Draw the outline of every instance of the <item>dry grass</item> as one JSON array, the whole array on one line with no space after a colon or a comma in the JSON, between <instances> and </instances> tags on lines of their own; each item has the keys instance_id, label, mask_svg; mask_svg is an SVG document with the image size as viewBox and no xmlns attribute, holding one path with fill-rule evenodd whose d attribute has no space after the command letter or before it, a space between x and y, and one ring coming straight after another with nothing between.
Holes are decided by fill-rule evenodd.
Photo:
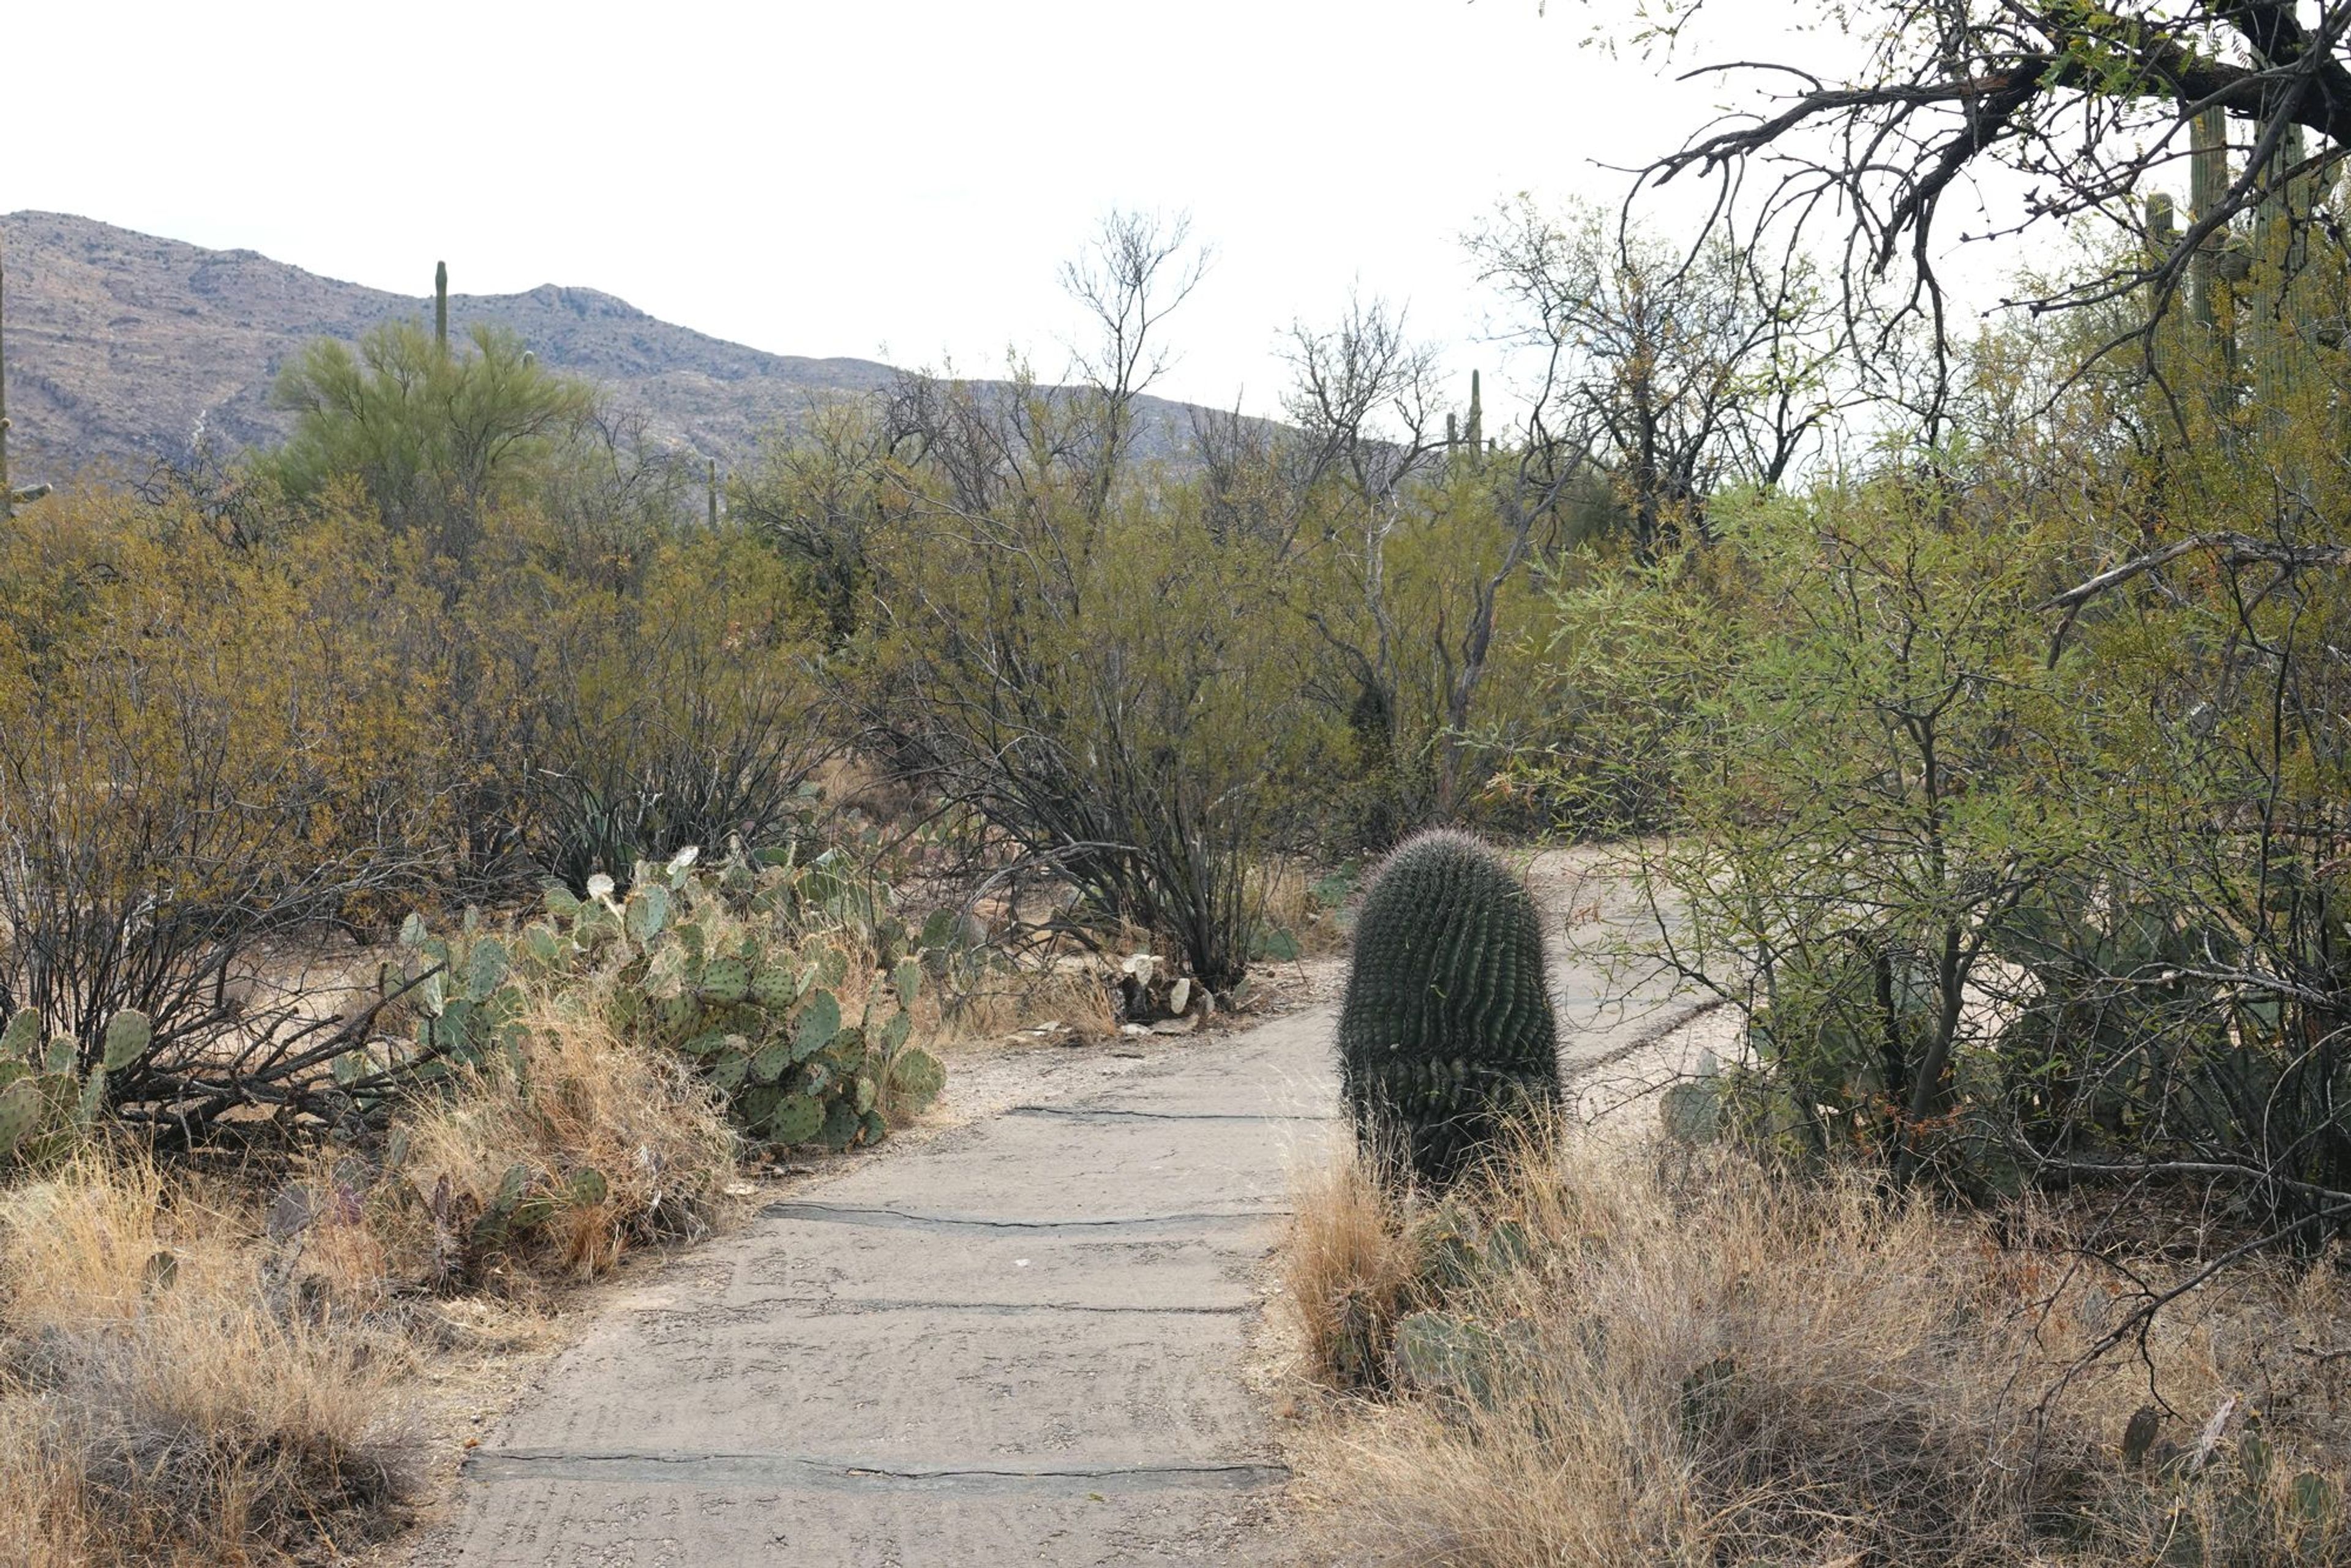
<instances>
[{"instance_id":1,"label":"dry grass","mask_svg":"<svg viewBox=\"0 0 2351 1568\"><path fill-rule=\"evenodd\" d=\"M381 1147L318 1150L273 1183L170 1180L144 1158L99 1152L0 1196L0 1563L22 1565L272 1563L318 1560L396 1526L420 1457L413 1376L466 1327L437 1302L454 1291L535 1297L548 1282L601 1272L635 1242L697 1232L734 1169L735 1140L707 1091L680 1061L615 1040L585 1007L542 1004L530 1018L522 1082L486 1072L409 1110ZM484 1245L474 1225L518 1166L544 1202ZM602 1176L601 1198L573 1198L581 1172Z\"/></svg>"},{"instance_id":2,"label":"dry grass","mask_svg":"<svg viewBox=\"0 0 2351 1568\"><path fill-rule=\"evenodd\" d=\"M16 1564L229 1563L315 1554L338 1539L365 1539L394 1523L407 1484L409 1453L392 1389L406 1353L395 1338L364 1325L328 1322L308 1310L268 1248L236 1214L164 1181L146 1162L93 1156L13 1192L0 1205L0 1282L5 1282L5 1383L0 1383L0 1558Z\"/></svg>"},{"instance_id":3,"label":"dry grass","mask_svg":"<svg viewBox=\"0 0 2351 1568\"><path fill-rule=\"evenodd\" d=\"M1311 863L1285 856L1253 866L1249 873L1251 894L1259 899L1268 928L1287 932L1299 942L1301 957L1317 956L1345 950L1349 938L1338 917L1339 910L1326 905L1315 890L1322 885Z\"/></svg>"},{"instance_id":4,"label":"dry grass","mask_svg":"<svg viewBox=\"0 0 2351 1568\"><path fill-rule=\"evenodd\" d=\"M1517 1565L2339 1563L2351 1558L2343 1493L2340 1374L2291 1346L2335 1343L2344 1300L2332 1265L2296 1273L2250 1271L2159 1321L2146 1360L2103 1363L2046 1400L2072 1356L2125 1309L2112 1279L2032 1241L2001 1240L1985 1222L1884 1197L1857 1183L1796 1183L1726 1156L1648 1165L1574 1145L1522 1159L1484 1194L1436 1207L1396 1203L1344 1162L1308 1184L1289 1252L1289 1291L1314 1377L1348 1392L1301 1444L1303 1490L1332 1556L1352 1563ZM2126 1461L2118 1441L2134 1411L2149 1401L2170 1410L2145 1462ZM2193 1460L2202 1427L2233 1396L2202 1466Z\"/></svg>"},{"instance_id":5,"label":"dry grass","mask_svg":"<svg viewBox=\"0 0 2351 1568\"><path fill-rule=\"evenodd\" d=\"M528 1004L519 1074L497 1061L408 1104L384 1136L324 1147L231 1177L167 1175L136 1154L106 1148L0 1191L0 1563L12 1568L320 1562L397 1527L444 1408L424 1385L449 1372L453 1349L494 1354L517 1322L538 1322L557 1287L605 1271L635 1245L698 1236L726 1210L741 1146L720 1103L688 1061L615 1035L593 982ZM1105 994L1094 977L1070 975L1027 993L1025 1006L1107 1031ZM937 988L926 988L916 1008L916 1038L934 1040L969 1021L942 1016ZM822 938L844 948L855 993L875 978L873 954L841 935Z\"/></svg>"},{"instance_id":6,"label":"dry grass","mask_svg":"<svg viewBox=\"0 0 2351 1568\"><path fill-rule=\"evenodd\" d=\"M1104 1039L1119 1032L1116 1005L1120 956L1136 953L1165 953L1165 946L1145 931L1130 926L1106 936L1099 952L1083 952L1067 941L1047 946L1008 971L989 970L956 999L952 1018L918 1017L917 1038L927 1022L940 1035L986 1040L1050 1024L1063 1025L1075 1040ZM1299 940L1301 959L1343 951L1348 939L1333 911L1316 897L1314 868L1301 861L1279 858L1250 869L1250 896L1260 901L1268 931L1284 931Z\"/></svg>"},{"instance_id":7,"label":"dry grass","mask_svg":"<svg viewBox=\"0 0 2351 1568\"><path fill-rule=\"evenodd\" d=\"M1398 1322L1414 1305L1422 1270L1422 1228L1407 1223L1399 1204L1364 1172L1351 1151L1303 1174L1295 1185L1293 1216L1283 1250L1286 1297L1309 1364L1320 1376L1344 1389L1384 1385L1388 1354Z\"/></svg>"},{"instance_id":8,"label":"dry grass","mask_svg":"<svg viewBox=\"0 0 2351 1568\"><path fill-rule=\"evenodd\" d=\"M610 1268L631 1244L700 1234L735 1165L737 1141L716 1098L680 1058L629 1045L608 1030L586 992L538 1004L528 1016L523 1082L487 1071L405 1118L376 1191L358 1205L324 1205L311 1243L319 1274L351 1300L384 1286L448 1274L453 1225L466 1226L493 1204L511 1172L525 1171L531 1192L552 1198L495 1249L463 1259L463 1285L528 1291L553 1277L589 1278ZM313 1187L331 1187L338 1161L329 1151L316 1157L311 1171ZM601 1178L602 1199L586 1203L572 1197L587 1172Z\"/></svg>"},{"instance_id":9,"label":"dry grass","mask_svg":"<svg viewBox=\"0 0 2351 1568\"><path fill-rule=\"evenodd\" d=\"M922 1037L922 1023L931 1020L935 1038L949 1035L981 1040L1049 1024L1063 1025L1078 1039L1102 1039L1116 1033L1109 963L1081 956L1066 955L1008 972L990 972L957 1000L951 1018L928 1019L918 1011L917 1039Z\"/></svg>"}]
</instances>

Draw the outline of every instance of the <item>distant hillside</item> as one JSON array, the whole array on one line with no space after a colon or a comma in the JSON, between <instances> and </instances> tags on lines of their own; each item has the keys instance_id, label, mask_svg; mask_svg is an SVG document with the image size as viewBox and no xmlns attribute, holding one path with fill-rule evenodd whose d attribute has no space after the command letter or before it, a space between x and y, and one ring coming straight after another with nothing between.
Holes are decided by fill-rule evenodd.
<instances>
[{"instance_id":1,"label":"distant hillside","mask_svg":"<svg viewBox=\"0 0 2351 1568\"><path fill-rule=\"evenodd\" d=\"M221 453L277 440L287 423L267 400L279 366L306 342L324 335L350 340L385 319L430 315L430 297L404 297L317 276L246 250L215 251L67 214L21 211L0 219L6 265L6 363L12 455L25 478L110 459L141 468L155 457L183 458L201 437ZM761 431L806 409L811 397L875 392L898 373L884 364L855 359L813 359L761 352L664 322L595 289L548 285L517 296L451 296L452 327L488 320L515 329L546 364L588 377L646 416L654 434L733 465L751 454ZM1163 433L1184 418L1184 405L1155 405Z\"/></svg>"}]
</instances>

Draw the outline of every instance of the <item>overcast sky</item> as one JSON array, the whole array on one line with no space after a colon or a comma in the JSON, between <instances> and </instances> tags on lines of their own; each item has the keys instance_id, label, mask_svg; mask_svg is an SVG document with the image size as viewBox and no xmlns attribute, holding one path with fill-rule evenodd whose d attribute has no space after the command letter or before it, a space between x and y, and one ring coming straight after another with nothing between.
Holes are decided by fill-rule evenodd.
<instances>
[{"instance_id":1,"label":"overcast sky","mask_svg":"<svg viewBox=\"0 0 2351 1568\"><path fill-rule=\"evenodd\" d=\"M119 4L10 5L6 99L11 147L0 165L0 209L57 209L210 246L249 247L319 273L420 295L444 256L458 292L514 292L549 282L604 288L662 318L766 350L993 373L1018 345L1053 372L1076 326L1055 272L1111 207L1185 211L1215 256L1207 281L1173 326L1182 355L1160 390L1193 400L1270 410L1283 378L1276 339L1288 321L1335 315L1352 286L1400 301L1459 375L1495 356L1460 235L1511 193L1616 199L1627 167L1682 139L1726 89L1674 86L1634 51L1613 56L1586 41L1634 1L1384 0L1199 0L1146 6L1122 0L931 0L637 5ZM1738 0L1688 62L1755 50L1779 35L1779 0Z\"/></svg>"}]
</instances>

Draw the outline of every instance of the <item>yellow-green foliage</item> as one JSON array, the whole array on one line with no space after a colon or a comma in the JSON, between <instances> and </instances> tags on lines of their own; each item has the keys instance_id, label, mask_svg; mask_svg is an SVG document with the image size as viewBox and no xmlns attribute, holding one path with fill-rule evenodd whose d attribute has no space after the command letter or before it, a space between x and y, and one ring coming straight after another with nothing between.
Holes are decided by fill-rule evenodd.
<instances>
[{"instance_id":1,"label":"yellow-green foliage","mask_svg":"<svg viewBox=\"0 0 2351 1568\"><path fill-rule=\"evenodd\" d=\"M380 841L388 826L402 836L426 830L441 759L430 716L435 695L400 639L433 606L413 584L414 554L369 520L335 510L293 530L266 552L225 545L187 504L151 505L87 488L62 495L0 542L0 810L46 850L70 845L93 855L94 891L114 898L158 873L152 858L173 850L184 857L169 873L179 897L235 896L254 877L298 883Z\"/></svg>"},{"instance_id":2,"label":"yellow-green foliage","mask_svg":"<svg viewBox=\"0 0 2351 1568\"><path fill-rule=\"evenodd\" d=\"M1374 494L1343 465L1300 484L1296 455L1273 447L1219 475L1205 500L1212 527L1239 512L1265 545L1261 564L1295 658L1310 672L1309 696L1332 730L1315 802L1324 842L1384 845L1417 823L1490 817L1503 801L1487 788L1510 751L1539 735L1542 719L1538 629L1549 625L1537 570L1563 566L1560 548L1570 533L1563 509L1542 517L1520 551L1510 513L1521 482L1510 456L1426 464L1392 494ZM1471 668L1473 628L1490 603L1492 632Z\"/></svg>"},{"instance_id":3,"label":"yellow-green foliage","mask_svg":"<svg viewBox=\"0 0 2351 1568\"><path fill-rule=\"evenodd\" d=\"M438 552L462 559L471 553L496 509L537 499L574 460L597 401L588 383L542 369L512 331L485 325L472 329L469 348L452 352L413 322L394 322L372 329L354 350L333 339L315 341L282 373L276 400L298 414L292 437L266 460L270 472L297 497L317 497L340 482L356 482L381 517L398 529L423 531Z\"/></svg>"},{"instance_id":4,"label":"yellow-green foliage","mask_svg":"<svg viewBox=\"0 0 2351 1568\"><path fill-rule=\"evenodd\" d=\"M1305 630L1285 611L1283 562L1270 540L1211 528L1198 487L1163 477L1096 495L1083 474L1047 468L1029 494L974 515L934 473L904 472L905 516L883 559L881 592L890 618L873 650L872 701L927 745L949 791L989 811L1034 848L1071 846L1064 866L1110 913L1166 934L1184 946L1196 972L1221 986L1238 979L1258 917L1247 878L1253 855L1296 829L1310 767L1323 752L1326 716L1312 703L1313 662Z\"/></svg>"},{"instance_id":5,"label":"yellow-green foliage","mask_svg":"<svg viewBox=\"0 0 2351 1568\"><path fill-rule=\"evenodd\" d=\"M520 858L578 886L595 869L624 877L638 855L664 856L689 843L718 847L731 831L760 843L778 831L795 789L828 745L814 717L818 615L772 550L737 528L642 538L619 582L596 570L580 576L556 526L526 515L504 517L499 535L478 554L467 590L453 612L461 643L448 650L449 722L474 768L455 781L471 805L456 823L480 860ZM583 802L590 797L634 825L609 844L591 831Z\"/></svg>"},{"instance_id":6,"label":"yellow-green foliage","mask_svg":"<svg viewBox=\"0 0 2351 1568\"><path fill-rule=\"evenodd\" d=\"M2348 1179L2335 1109L2346 1087L2332 998L2342 994L2351 768L2343 746L2351 680L2332 653L2351 631L2338 525L2349 490L2324 400L2267 407L2224 385L2182 381L2190 434L2143 423L2153 389L2119 374L2065 390L2045 371L2062 339L1989 342L1963 391L1961 435L1925 461L1715 511L1722 539L1645 573L1561 593L1560 684L1605 699L1625 727L1623 768L1667 795L1671 835L1647 858L1695 923L1672 937L1678 956L1750 1003L1759 1131L1821 1150L1870 1148L1907 1171L1942 1162L1968 1184L1997 1188L2145 1156L2260 1168L2332 1191ZM2306 350L2298 388L2351 385L2340 355ZM2247 1201L2301 1233L2326 1217L2248 1188Z\"/></svg>"},{"instance_id":7,"label":"yellow-green foliage","mask_svg":"<svg viewBox=\"0 0 2351 1568\"><path fill-rule=\"evenodd\" d=\"M593 765L622 779L655 754L708 760L730 743L781 736L810 751L803 601L771 552L737 532L644 536L625 574L587 574L556 526L525 507L503 511L462 572L434 566L424 538L388 528L344 488L331 487L310 506L276 508L259 541L225 539L187 496L152 502L100 488L76 489L26 517L0 542L0 807L45 842L87 847L113 896L168 875L176 897L252 891L252 879L317 883L334 867L392 883L519 876L561 827L534 779Z\"/></svg>"},{"instance_id":8,"label":"yellow-green foliage","mask_svg":"<svg viewBox=\"0 0 2351 1568\"><path fill-rule=\"evenodd\" d=\"M1104 445L1115 418L1108 393L1017 384L1009 391L928 383L908 390L889 417L926 433L893 442L856 411L831 409L802 439L778 444L732 495L729 514L752 519L828 612L831 677L873 725L916 742L904 755L928 766L930 781L1079 882L1098 914L1157 928L1207 971L1228 975L1247 954L1255 917L1243 866L1287 845L1381 845L1415 822L1480 812L1499 758L1538 730L1535 570L1565 535L1553 507L1520 530L1510 516L1524 489L1510 463L1422 460L1382 485L1315 453L1302 433L1242 432L1235 446L1172 462Z\"/></svg>"}]
</instances>

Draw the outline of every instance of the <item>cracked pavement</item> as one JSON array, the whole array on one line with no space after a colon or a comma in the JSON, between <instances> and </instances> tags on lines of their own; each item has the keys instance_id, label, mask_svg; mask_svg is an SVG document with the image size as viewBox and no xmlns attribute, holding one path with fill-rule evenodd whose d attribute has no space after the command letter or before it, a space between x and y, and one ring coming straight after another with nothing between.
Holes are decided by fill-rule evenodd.
<instances>
[{"instance_id":1,"label":"cracked pavement","mask_svg":"<svg viewBox=\"0 0 2351 1568\"><path fill-rule=\"evenodd\" d=\"M623 1295L468 1459L454 1521L411 1549L414 1563L700 1565L805 1561L831 1564L1262 1563L1273 1550L1264 1520L1287 1475L1241 1369L1259 1299L1258 1276L1284 1218L1290 1166L1332 1135L1331 1012L1319 1009L1050 1080L1067 1098L1025 1104L847 1166L836 1178L767 1207L745 1230L704 1246Z\"/></svg>"}]
</instances>

